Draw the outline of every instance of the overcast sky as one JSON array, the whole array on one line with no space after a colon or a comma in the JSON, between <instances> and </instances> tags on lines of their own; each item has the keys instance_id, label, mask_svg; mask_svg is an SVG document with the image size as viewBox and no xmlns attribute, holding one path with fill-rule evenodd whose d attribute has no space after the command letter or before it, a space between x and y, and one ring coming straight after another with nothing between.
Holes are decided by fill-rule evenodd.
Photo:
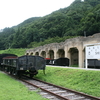
<instances>
[{"instance_id":1,"label":"overcast sky","mask_svg":"<svg viewBox=\"0 0 100 100\"><path fill-rule=\"evenodd\" d=\"M54 11L61 9L59 8L64 8L69 6L73 1L76 1L74 0L0 0L0 29L4 29L6 27L11 27L17 25L27 19L33 17L41 17L49 14L53 12Z\"/></svg>"}]
</instances>

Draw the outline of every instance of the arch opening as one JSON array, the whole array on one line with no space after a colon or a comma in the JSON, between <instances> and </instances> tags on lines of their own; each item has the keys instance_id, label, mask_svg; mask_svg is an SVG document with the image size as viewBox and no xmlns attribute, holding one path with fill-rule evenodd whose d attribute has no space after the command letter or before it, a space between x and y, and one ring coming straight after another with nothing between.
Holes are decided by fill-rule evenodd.
<instances>
[{"instance_id":1,"label":"arch opening","mask_svg":"<svg viewBox=\"0 0 100 100\"><path fill-rule=\"evenodd\" d=\"M65 51L63 49L59 49L57 53L58 54L58 58L65 58Z\"/></svg>"},{"instance_id":2,"label":"arch opening","mask_svg":"<svg viewBox=\"0 0 100 100\"><path fill-rule=\"evenodd\" d=\"M74 48L70 48L69 52L70 56L70 66L74 67L72 66L78 66L79 62L79 52L77 48L76 47Z\"/></svg>"},{"instance_id":3,"label":"arch opening","mask_svg":"<svg viewBox=\"0 0 100 100\"><path fill-rule=\"evenodd\" d=\"M35 55L38 56L39 56L39 52L36 52Z\"/></svg>"},{"instance_id":4,"label":"arch opening","mask_svg":"<svg viewBox=\"0 0 100 100\"><path fill-rule=\"evenodd\" d=\"M41 54L42 57L46 58L46 52L44 51L42 51Z\"/></svg>"},{"instance_id":5,"label":"arch opening","mask_svg":"<svg viewBox=\"0 0 100 100\"><path fill-rule=\"evenodd\" d=\"M29 53L26 53L26 55L29 55Z\"/></svg>"},{"instance_id":6,"label":"arch opening","mask_svg":"<svg viewBox=\"0 0 100 100\"><path fill-rule=\"evenodd\" d=\"M33 51L32 53L29 55L33 55Z\"/></svg>"},{"instance_id":7,"label":"arch opening","mask_svg":"<svg viewBox=\"0 0 100 100\"><path fill-rule=\"evenodd\" d=\"M54 59L54 51L53 50L49 50L49 58Z\"/></svg>"}]
</instances>

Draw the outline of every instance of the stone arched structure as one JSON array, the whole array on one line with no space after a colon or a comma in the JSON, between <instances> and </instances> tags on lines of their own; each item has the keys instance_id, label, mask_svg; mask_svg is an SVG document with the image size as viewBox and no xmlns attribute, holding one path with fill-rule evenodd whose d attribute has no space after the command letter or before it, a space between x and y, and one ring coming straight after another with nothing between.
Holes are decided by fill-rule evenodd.
<instances>
[{"instance_id":1,"label":"stone arched structure","mask_svg":"<svg viewBox=\"0 0 100 100\"><path fill-rule=\"evenodd\" d=\"M79 37L68 39L65 40L65 42L57 43L46 44L46 45L34 48L35 49L30 49L26 51L27 56L28 55L31 55L33 52L33 55L37 55L42 56L46 58L56 59L62 57L66 57L70 59L70 65L76 64L80 67L82 67L80 68L84 67L84 63L85 55L84 56L85 52L85 45L89 44L100 43L100 39L99 36L100 38L100 33L98 33L92 36L84 37ZM46 56L43 56L44 55Z\"/></svg>"},{"instance_id":2,"label":"stone arched structure","mask_svg":"<svg viewBox=\"0 0 100 100\"><path fill-rule=\"evenodd\" d=\"M46 52L44 51L42 51L40 56L44 57L45 59L46 57Z\"/></svg>"},{"instance_id":3,"label":"stone arched structure","mask_svg":"<svg viewBox=\"0 0 100 100\"><path fill-rule=\"evenodd\" d=\"M70 48L69 52L68 50L70 57L70 65L78 65L79 59L79 55L78 57L79 53L79 52L77 48L75 46L74 48Z\"/></svg>"},{"instance_id":4,"label":"stone arched structure","mask_svg":"<svg viewBox=\"0 0 100 100\"><path fill-rule=\"evenodd\" d=\"M35 55L39 56L39 52L36 52Z\"/></svg>"},{"instance_id":5,"label":"stone arched structure","mask_svg":"<svg viewBox=\"0 0 100 100\"><path fill-rule=\"evenodd\" d=\"M64 49L59 49L57 53L59 58L61 58L59 57L63 58L65 57L65 53Z\"/></svg>"}]
</instances>

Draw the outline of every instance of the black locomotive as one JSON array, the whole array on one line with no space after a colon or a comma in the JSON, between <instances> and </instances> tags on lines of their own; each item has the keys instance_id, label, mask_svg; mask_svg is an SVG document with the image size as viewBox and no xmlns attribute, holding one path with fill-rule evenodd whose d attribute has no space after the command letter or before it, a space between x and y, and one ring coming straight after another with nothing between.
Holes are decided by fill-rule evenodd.
<instances>
[{"instance_id":1,"label":"black locomotive","mask_svg":"<svg viewBox=\"0 0 100 100\"><path fill-rule=\"evenodd\" d=\"M19 57L15 56L17 55L8 54L4 54L6 55L2 55L1 60L2 64L1 62L0 69L8 72L11 74L16 75L20 77L24 74L29 74L30 76L31 77L32 77L37 74L38 74L38 70L42 70L45 71L46 63L44 58L39 56L33 56L29 55L31 56L26 55Z\"/></svg>"}]
</instances>

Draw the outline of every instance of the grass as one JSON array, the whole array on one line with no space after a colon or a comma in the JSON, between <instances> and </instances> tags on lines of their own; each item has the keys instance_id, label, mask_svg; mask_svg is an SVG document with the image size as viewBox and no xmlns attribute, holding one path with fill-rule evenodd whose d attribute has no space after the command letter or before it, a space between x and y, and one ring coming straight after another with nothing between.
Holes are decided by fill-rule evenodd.
<instances>
[{"instance_id":1,"label":"grass","mask_svg":"<svg viewBox=\"0 0 100 100\"><path fill-rule=\"evenodd\" d=\"M80 67L77 65L72 65L69 67Z\"/></svg>"},{"instance_id":2,"label":"grass","mask_svg":"<svg viewBox=\"0 0 100 100\"><path fill-rule=\"evenodd\" d=\"M17 81L2 73L0 73L0 100L49 100L42 97L38 94L36 92L30 91L22 84L18 81Z\"/></svg>"},{"instance_id":3,"label":"grass","mask_svg":"<svg viewBox=\"0 0 100 100\"><path fill-rule=\"evenodd\" d=\"M51 67L48 66L46 69L46 76L45 74L44 76L42 71L39 71L39 73L36 77L42 80L58 85L64 87L75 90L81 92L88 94L93 96L100 97L100 71L92 71L88 70L74 69L65 68Z\"/></svg>"},{"instance_id":4,"label":"grass","mask_svg":"<svg viewBox=\"0 0 100 100\"><path fill-rule=\"evenodd\" d=\"M0 50L0 54L5 53L16 54L17 56L21 56L26 54L25 53L27 49L19 48L21 49L12 49Z\"/></svg>"},{"instance_id":5,"label":"grass","mask_svg":"<svg viewBox=\"0 0 100 100\"><path fill-rule=\"evenodd\" d=\"M89 70L75 69L64 68L56 67L51 67L47 66L46 69L46 75L44 75L42 70L39 70L39 71L38 75L34 76L37 78L45 81L48 82L64 87L71 89L88 94L93 96L100 97L100 71L93 71ZM45 100L47 99L42 98L34 92L29 91L24 85L17 81L4 74L0 73L0 100Z\"/></svg>"}]
</instances>

